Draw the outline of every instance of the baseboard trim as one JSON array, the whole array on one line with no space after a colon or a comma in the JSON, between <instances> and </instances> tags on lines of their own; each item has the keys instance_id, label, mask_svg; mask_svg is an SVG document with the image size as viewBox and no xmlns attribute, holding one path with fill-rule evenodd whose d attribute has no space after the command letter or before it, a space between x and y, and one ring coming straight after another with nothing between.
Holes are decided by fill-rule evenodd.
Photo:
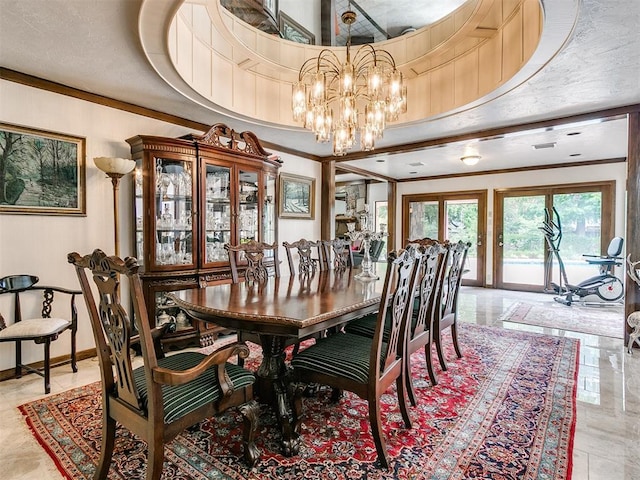
<instances>
[{"instance_id":1,"label":"baseboard trim","mask_svg":"<svg viewBox=\"0 0 640 480\"><path fill-rule=\"evenodd\" d=\"M70 364L71 361L70 354L52 358L51 359L51 368L63 365ZM79 361L97 356L96 348L92 348L90 349L81 351L76 353L76 360ZM15 366L9 369L0 371L0 381L8 380L15 378ZM44 360L27 365L30 367L36 369L42 369L44 365ZM23 376L32 372L24 371Z\"/></svg>"}]
</instances>

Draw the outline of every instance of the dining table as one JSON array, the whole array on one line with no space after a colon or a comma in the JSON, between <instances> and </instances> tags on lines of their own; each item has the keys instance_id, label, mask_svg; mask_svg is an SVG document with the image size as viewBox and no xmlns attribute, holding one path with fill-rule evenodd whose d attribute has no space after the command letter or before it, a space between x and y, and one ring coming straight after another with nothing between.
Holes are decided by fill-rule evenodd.
<instances>
[{"instance_id":1,"label":"dining table","mask_svg":"<svg viewBox=\"0 0 640 480\"><path fill-rule=\"evenodd\" d=\"M332 270L319 271L312 275L298 275L271 277L261 283L247 281L229 284L222 284L171 292L166 295L192 317L200 321L209 322L233 330L252 333L259 336L262 353L262 360L256 372L256 394L260 402L273 407L281 429L283 453L289 456L298 454L300 442L298 434L293 429L293 417L289 395L290 370L285 361L286 356L285 349L293 340L301 340L322 332L334 331L351 320L377 311L380 302L386 264L378 263L376 267L380 278L363 281L354 277L360 269Z\"/></svg>"}]
</instances>

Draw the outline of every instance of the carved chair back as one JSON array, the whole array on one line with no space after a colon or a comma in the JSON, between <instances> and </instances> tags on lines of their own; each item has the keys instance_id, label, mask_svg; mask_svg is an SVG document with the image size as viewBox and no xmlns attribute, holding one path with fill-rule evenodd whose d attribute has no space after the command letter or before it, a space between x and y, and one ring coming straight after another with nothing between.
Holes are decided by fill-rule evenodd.
<instances>
[{"instance_id":1,"label":"carved chair back","mask_svg":"<svg viewBox=\"0 0 640 480\"><path fill-rule=\"evenodd\" d=\"M278 247L277 243L270 244L253 240L239 245L225 244L224 248L228 251L232 278L233 283L239 283L241 274L241 268L244 267L243 277L247 281L258 283L264 283L269 276L271 271L275 277L280 277L280 273L278 255Z\"/></svg>"},{"instance_id":2,"label":"carved chair back","mask_svg":"<svg viewBox=\"0 0 640 480\"><path fill-rule=\"evenodd\" d=\"M313 275L319 269L324 269L323 262L321 262L322 255L321 248L321 243L318 241L309 241L303 238L292 243L286 242L282 242L286 252L290 273L292 276L296 274L305 275ZM294 253L298 253L298 272L295 268Z\"/></svg>"},{"instance_id":3,"label":"carved chair back","mask_svg":"<svg viewBox=\"0 0 640 480\"><path fill-rule=\"evenodd\" d=\"M351 248L351 241L343 239L338 238L331 240L326 240L322 241L322 261L325 263L323 269L329 270L333 265L333 269L337 271L343 271L353 266L353 254Z\"/></svg>"}]
</instances>

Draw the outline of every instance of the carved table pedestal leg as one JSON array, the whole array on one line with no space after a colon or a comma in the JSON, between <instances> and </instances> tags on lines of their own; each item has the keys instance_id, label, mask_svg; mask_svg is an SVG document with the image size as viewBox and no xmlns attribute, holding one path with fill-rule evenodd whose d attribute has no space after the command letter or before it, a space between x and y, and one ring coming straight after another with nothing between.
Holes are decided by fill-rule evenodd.
<instances>
[{"instance_id":1,"label":"carved table pedestal leg","mask_svg":"<svg viewBox=\"0 0 640 480\"><path fill-rule=\"evenodd\" d=\"M288 396L289 374L285 361L285 356L284 352L286 337L260 334L260 339L263 352L263 360L257 371L257 390L261 403L272 404L281 427L283 447L283 454L287 456L298 455L300 440L299 435L293 431L293 417Z\"/></svg>"}]
</instances>

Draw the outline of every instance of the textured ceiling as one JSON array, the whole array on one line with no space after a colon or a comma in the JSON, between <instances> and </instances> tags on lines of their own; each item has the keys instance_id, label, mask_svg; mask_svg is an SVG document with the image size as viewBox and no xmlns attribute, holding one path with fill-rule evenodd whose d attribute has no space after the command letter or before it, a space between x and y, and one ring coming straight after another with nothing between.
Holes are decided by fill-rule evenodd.
<instances>
[{"instance_id":1,"label":"textured ceiling","mask_svg":"<svg viewBox=\"0 0 640 480\"><path fill-rule=\"evenodd\" d=\"M168 85L149 64L140 44L138 17L143 2L138 0L0 0L0 66L83 90L208 124L224 121L237 130L253 130L264 141L314 155L328 155L328 150L314 143L310 134L301 130L293 132L223 116L188 100ZM569 40L561 51L526 82L492 101L452 115L433 118L386 130L381 148L442 138L513 125L562 117L640 103L640 0L554 0L545 2L545 28L552 33L555 26L574 22L576 18L564 18L553 12L578 8L577 22ZM512 168L516 157L519 164L526 165L626 157L626 121L617 121L575 126L582 131L581 135L568 136L569 128L560 128L479 142L453 142L444 147L398 155L380 155L370 159L348 160L348 164L395 178L420 177L465 171L459 159L467 148L475 148L484 159L473 170ZM556 147L542 153L531 148L532 144L556 141ZM425 164L413 167L408 164L417 162Z\"/></svg>"}]
</instances>

